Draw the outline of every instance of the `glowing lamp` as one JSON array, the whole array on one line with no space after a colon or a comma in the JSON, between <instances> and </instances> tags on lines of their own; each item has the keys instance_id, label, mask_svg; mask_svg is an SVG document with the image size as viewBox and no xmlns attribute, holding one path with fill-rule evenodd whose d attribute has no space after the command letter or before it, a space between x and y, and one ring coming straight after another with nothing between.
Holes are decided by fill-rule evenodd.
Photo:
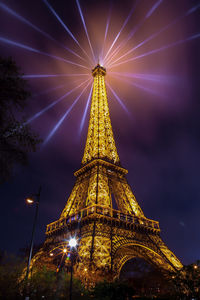
<instances>
[{"instance_id":1,"label":"glowing lamp","mask_svg":"<svg viewBox=\"0 0 200 300\"><path fill-rule=\"evenodd\" d=\"M197 269L199 267L196 265L194 265L194 269Z\"/></svg>"},{"instance_id":2,"label":"glowing lamp","mask_svg":"<svg viewBox=\"0 0 200 300\"><path fill-rule=\"evenodd\" d=\"M69 246L72 248L77 246L77 242L76 238L71 238L69 241Z\"/></svg>"},{"instance_id":3,"label":"glowing lamp","mask_svg":"<svg viewBox=\"0 0 200 300\"><path fill-rule=\"evenodd\" d=\"M66 253L67 251L66 247L65 249L64 247L63 252Z\"/></svg>"},{"instance_id":4,"label":"glowing lamp","mask_svg":"<svg viewBox=\"0 0 200 300\"><path fill-rule=\"evenodd\" d=\"M34 200L31 198L27 198L26 201L29 205L30 204L34 203Z\"/></svg>"}]
</instances>

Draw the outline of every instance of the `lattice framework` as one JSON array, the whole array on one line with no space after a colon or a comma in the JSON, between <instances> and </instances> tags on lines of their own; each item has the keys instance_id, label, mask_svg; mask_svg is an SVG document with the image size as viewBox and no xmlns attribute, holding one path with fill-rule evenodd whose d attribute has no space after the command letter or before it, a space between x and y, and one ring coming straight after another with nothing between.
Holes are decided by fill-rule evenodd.
<instances>
[{"instance_id":1,"label":"lattice framework","mask_svg":"<svg viewBox=\"0 0 200 300\"><path fill-rule=\"evenodd\" d=\"M134 257L140 257L159 268L165 271L174 271L183 267L178 259L168 248L162 240L160 236L160 230L158 222L153 220L147 219L138 203L126 178L128 171L121 166L115 142L111 124L105 82L106 70L98 64L92 71L94 80L90 116L87 138L81 166L79 170L75 172L76 180L75 184L58 221L52 223L47 225L46 238L44 248L48 252L56 245L65 241L72 235L79 237L78 258L75 268L75 272L85 283L98 281L106 277L110 279L116 278L120 273L121 269L126 261ZM113 208L113 199L115 199L117 209Z\"/></svg>"}]
</instances>

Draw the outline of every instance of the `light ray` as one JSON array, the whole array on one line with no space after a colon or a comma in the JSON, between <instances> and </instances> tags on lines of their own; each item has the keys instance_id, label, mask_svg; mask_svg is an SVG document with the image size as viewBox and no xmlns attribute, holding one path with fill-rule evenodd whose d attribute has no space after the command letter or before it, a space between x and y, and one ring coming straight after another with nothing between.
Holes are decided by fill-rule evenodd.
<instances>
[{"instance_id":1,"label":"light ray","mask_svg":"<svg viewBox=\"0 0 200 300\"><path fill-rule=\"evenodd\" d=\"M122 43L121 43L116 47L117 48L113 50L113 53L112 51L104 61L104 65L105 64L109 65L110 61L112 61L112 60L117 54L120 50L121 46L122 48Z\"/></svg>"},{"instance_id":2,"label":"light ray","mask_svg":"<svg viewBox=\"0 0 200 300\"><path fill-rule=\"evenodd\" d=\"M122 55L114 61L113 61L111 65L115 63L131 53L143 45L157 36L161 33L166 30L177 22L178 22L180 18L179 18L175 20L171 23L164 27L160 30L157 32L153 34L143 41L134 47L132 48L124 54Z\"/></svg>"},{"instance_id":3,"label":"light ray","mask_svg":"<svg viewBox=\"0 0 200 300\"><path fill-rule=\"evenodd\" d=\"M126 44L134 35L137 30L143 25L147 18L148 19L158 7L161 4L162 0L160 0L154 4L147 13L145 17L133 30L129 32L128 37L122 41L110 56L108 56L107 61L109 66L109 61L113 59Z\"/></svg>"},{"instance_id":4,"label":"light ray","mask_svg":"<svg viewBox=\"0 0 200 300\"><path fill-rule=\"evenodd\" d=\"M132 8L129 14L125 20L120 30L116 36L107 53L105 57L103 58L106 59L113 47L117 41L121 33L128 22L133 13L135 9L136 3Z\"/></svg>"},{"instance_id":5,"label":"light ray","mask_svg":"<svg viewBox=\"0 0 200 300\"><path fill-rule=\"evenodd\" d=\"M65 98L71 94L73 92L79 88L84 84L89 81L89 79L85 81L71 90L64 94L64 95L57 99L53 102L51 103L43 109L27 120L24 124L25 125L26 125L33 121L43 114L48 110L60 102Z\"/></svg>"},{"instance_id":6,"label":"light ray","mask_svg":"<svg viewBox=\"0 0 200 300\"><path fill-rule=\"evenodd\" d=\"M66 25L59 16L53 8L48 2L47 0L43 0L43 1L47 6L56 18L67 32L70 36L80 48L89 59L91 60L87 53L82 47L78 41Z\"/></svg>"},{"instance_id":7,"label":"light ray","mask_svg":"<svg viewBox=\"0 0 200 300\"><path fill-rule=\"evenodd\" d=\"M105 65L106 63L107 67L109 67L109 65L112 60L119 52L123 45L124 43L125 45L125 42L121 42L116 48L113 52L110 53L110 54L104 62Z\"/></svg>"},{"instance_id":8,"label":"light ray","mask_svg":"<svg viewBox=\"0 0 200 300\"><path fill-rule=\"evenodd\" d=\"M106 84L109 88L112 93L118 102L122 107L127 114L130 115L130 113L127 108L124 104L123 102L112 88L108 82Z\"/></svg>"},{"instance_id":9,"label":"light ray","mask_svg":"<svg viewBox=\"0 0 200 300\"><path fill-rule=\"evenodd\" d=\"M78 0L76 0L76 2L79 12L83 25L88 41L92 54L94 61L94 63L96 59L95 58L95 57L91 43L87 29L84 18L80 5Z\"/></svg>"},{"instance_id":10,"label":"light ray","mask_svg":"<svg viewBox=\"0 0 200 300\"><path fill-rule=\"evenodd\" d=\"M186 16L187 16L192 13L199 9L200 8L200 4L197 5L193 7L187 11Z\"/></svg>"},{"instance_id":11,"label":"light ray","mask_svg":"<svg viewBox=\"0 0 200 300\"><path fill-rule=\"evenodd\" d=\"M30 74L24 75L21 77L25 79L29 79L32 78L30 79L44 78L59 77L73 77L84 76L88 76L90 75L85 73L81 74L76 74L72 73L74 74Z\"/></svg>"},{"instance_id":12,"label":"light ray","mask_svg":"<svg viewBox=\"0 0 200 300\"><path fill-rule=\"evenodd\" d=\"M79 131L79 135L81 133L84 125L88 109L91 98L92 91L93 87L93 85L92 85L90 90L86 105L83 115L82 119L81 120Z\"/></svg>"},{"instance_id":13,"label":"light ray","mask_svg":"<svg viewBox=\"0 0 200 300\"><path fill-rule=\"evenodd\" d=\"M180 40L176 42L172 43L168 45L166 45L160 48L156 49L150 51L137 56L129 59L117 64L111 64L110 67L111 68L115 67L128 62L136 60L140 58L142 58L150 55L153 54L163 51L170 48L181 44L195 39L200 38L200 33L196 33L198 34L194 34L194 35L183 40Z\"/></svg>"},{"instance_id":14,"label":"light ray","mask_svg":"<svg viewBox=\"0 0 200 300\"><path fill-rule=\"evenodd\" d=\"M43 143L43 146L47 144L47 143L52 137L61 125L67 116L71 111L72 109L78 101L91 82L93 80L90 80L90 81L82 91L77 97L72 104L66 111L64 114L53 128L49 134L46 138Z\"/></svg>"},{"instance_id":15,"label":"light ray","mask_svg":"<svg viewBox=\"0 0 200 300\"><path fill-rule=\"evenodd\" d=\"M127 38L124 39L117 47L107 58L106 60L108 64L109 64L109 63L119 52L126 44L134 35L137 30L141 27L145 20L146 19L142 20L137 26L136 25L134 29L130 31L127 37Z\"/></svg>"},{"instance_id":16,"label":"light ray","mask_svg":"<svg viewBox=\"0 0 200 300\"><path fill-rule=\"evenodd\" d=\"M145 19L149 18L158 7L162 2L164 0L158 0L153 6L147 14L146 13Z\"/></svg>"},{"instance_id":17,"label":"light ray","mask_svg":"<svg viewBox=\"0 0 200 300\"><path fill-rule=\"evenodd\" d=\"M113 52L113 53L110 54L110 56L108 56L106 62L107 60L108 67L110 63L119 52L127 43L134 35L135 33L140 27L144 22L140 22L128 35L128 37L121 42Z\"/></svg>"},{"instance_id":18,"label":"light ray","mask_svg":"<svg viewBox=\"0 0 200 300\"><path fill-rule=\"evenodd\" d=\"M75 42L79 45L79 43L72 33L66 25L59 16L53 8L48 2L47 0L43 0L43 1L47 6L50 10L60 23L67 32Z\"/></svg>"},{"instance_id":19,"label":"light ray","mask_svg":"<svg viewBox=\"0 0 200 300\"><path fill-rule=\"evenodd\" d=\"M153 34L149 37L134 47L132 48L124 54L118 58L114 61L111 63L113 64L120 60L131 53L135 50L143 45L149 41L156 37L163 32L168 29L172 26L176 24L179 21L186 16L187 16L195 11L200 8L200 5L196 5L198 6L193 7L187 11L184 15L181 15L181 16L177 18L169 24L162 28L157 32ZM125 41L124 42L121 47L122 48L133 35L131 33L131 37L130 37ZM119 51L114 55L113 53L112 58L113 59ZM118 48L120 46L119 44Z\"/></svg>"},{"instance_id":20,"label":"light ray","mask_svg":"<svg viewBox=\"0 0 200 300\"><path fill-rule=\"evenodd\" d=\"M65 84L64 84L51 88L49 88L39 93L36 93L31 96L31 98L32 98L46 94L50 92L61 88L67 85Z\"/></svg>"},{"instance_id":21,"label":"light ray","mask_svg":"<svg viewBox=\"0 0 200 300\"><path fill-rule=\"evenodd\" d=\"M106 24L105 32L103 44L101 53L100 57L102 61L103 59L103 55L104 51L105 43L107 37L108 29L110 24L111 12L111 6L110 8ZM103 65L103 62L102 63Z\"/></svg>"},{"instance_id":22,"label":"light ray","mask_svg":"<svg viewBox=\"0 0 200 300\"><path fill-rule=\"evenodd\" d=\"M37 53L53 58L64 62L70 64L78 66L83 68L87 69L89 68L85 66L71 61L65 59L58 56L53 55L39 50L26 45L15 41L13 41L3 37L0 37L0 41L4 43L18 47L32 52Z\"/></svg>"},{"instance_id":23,"label":"light ray","mask_svg":"<svg viewBox=\"0 0 200 300\"><path fill-rule=\"evenodd\" d=\"M83 60L86 60L83 58L75 52L69 48L63 45L56 40L50 35L42 30L38 27L22 16L4 4L2 3L0 3L0 8L2 9L19 20L26 24L44 36L49 39L56 43L56 44L60 46L77 57Z\"/></svg>"},{"instance_id":24,"label":"light ray","mask_svg":"<svg viewBox=\"0 0 200 300\"><path fill-rule=\"evenodd\" d=\"M126 79L121 77L121 76L116 75L112 75L115 77L119 80L121 80L140 89L141 89L146 92L150 93L159 97L166 98L167 98L167 97L156 91L152 89L148 88L147 87L142 85Z\"/></svg>"},{"instance_id":25,"label":"light ray","mask_svg":"<svg viewBox=\"0 0 200 300\"><path fill-rule=\"evenodd\" d=\"M108 73L112 75L112 74L121 76L129 78L133 78L145 80L150 81L162 83L166 83L173 82L177 79L175 76L168 76L156 74L145 74L137 73L115 72L110 72Z\"/></svg>"}]
</instances>

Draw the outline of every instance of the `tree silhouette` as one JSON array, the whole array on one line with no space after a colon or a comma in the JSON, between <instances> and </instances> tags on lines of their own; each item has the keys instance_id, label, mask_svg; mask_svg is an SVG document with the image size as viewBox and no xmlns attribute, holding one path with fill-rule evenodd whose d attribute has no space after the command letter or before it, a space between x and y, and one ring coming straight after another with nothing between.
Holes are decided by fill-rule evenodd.
<instances>
[{"instance_id":1,"label":"tree silhouette","mask_svg":"<svg viewBox=\"0 0 200 300\"><path fill-rule=\"evenodd\" d=\"M13 172L14 166L18 164L26 165L28 161L28 153L32 151L36 151L36 146L41 141L36 134L34 134L26 123L24 116L23 117L24 110L30 98L30 93L27 88L27 82L23 79L19 69L14 61L10 58L5 59L0 57L0 171L0 183L1 183L9 179Z\"/></svg>"}]
</instances>

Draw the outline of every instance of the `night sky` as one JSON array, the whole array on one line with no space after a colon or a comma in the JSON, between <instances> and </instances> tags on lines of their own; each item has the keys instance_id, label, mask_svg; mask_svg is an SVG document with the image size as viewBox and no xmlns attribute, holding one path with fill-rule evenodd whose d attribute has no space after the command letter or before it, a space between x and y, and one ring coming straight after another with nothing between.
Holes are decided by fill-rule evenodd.
<instances>
[{"instance_id":1,"label":"night sky","mask_svg":"<svg viewBox=\"0 0 200 300\"><path fill-rule=\"evenodd\" d=\"M29 244L35 207L28 207L25 202L26 197L37 191L42 185L41 200L35 243L39 244L45 239L45 225L58 219L64 207L75 181L73 174L80 166L86 139L90 108L86 111L91 82L84 91L53 135L49 135L86 86L85 80L92 79L91 70L99 60L107 70L106 80L111 119L116 143L122 166L128 169L128 180L138 201L146 216L160 222L161 236L168 246L184 264L191 263L200 258L200 117L199 113L200 109L199 87L200 83L200 1L186 0L169 0L107 1L79 0L92 49L89 44L76 1L52 0L47 1L37 0L0 1L0 56L12 56L27 80L32 95L25 113L31 127L44 141L39 150L29 156L29 165L25 167L16 166L12 179L0 187L1 211L1 237L0 248L13 253ZM76 89L70 95L37 117L31 118L72 89ZM105 56L111 46L110 55L118 46L122 47L113 60L105 61ZM37 77L33 78L29 75L57 75L68 74L68 76ZM52 12L48 2L60 18L60 22ZM125 53L136 47L133 51L122 58ZM70 53L64 46L77 54ZM71 64L64 59L76 63Z\"/></svg>"}]
</instances>

